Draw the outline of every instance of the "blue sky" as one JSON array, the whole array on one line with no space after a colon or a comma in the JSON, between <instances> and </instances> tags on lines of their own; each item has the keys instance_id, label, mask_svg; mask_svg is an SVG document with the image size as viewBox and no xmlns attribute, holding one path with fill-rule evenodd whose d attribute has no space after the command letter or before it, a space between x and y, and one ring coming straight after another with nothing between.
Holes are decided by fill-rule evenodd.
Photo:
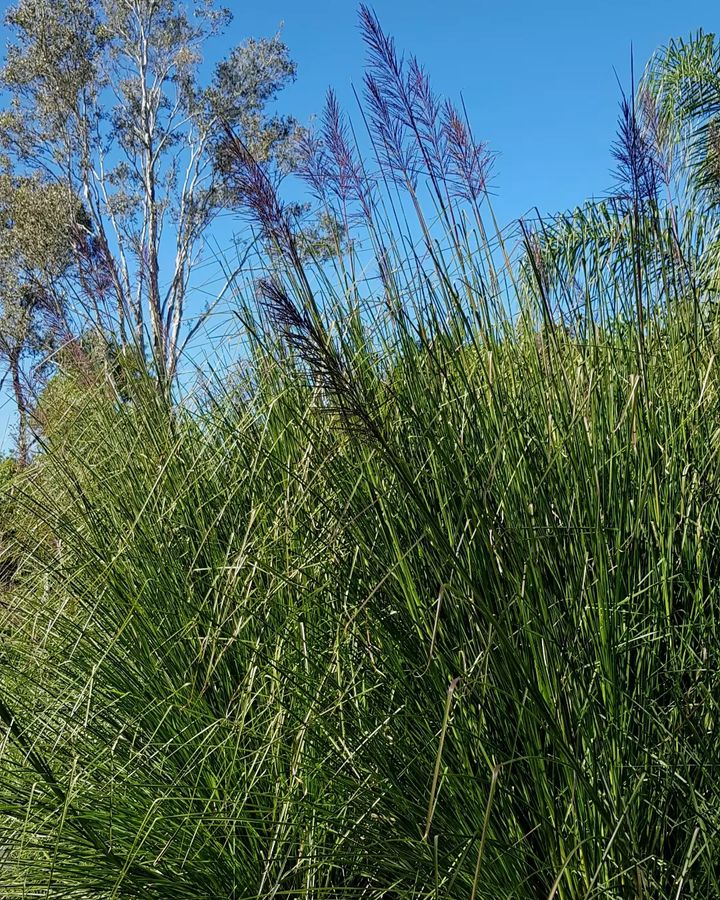
<instances>
[{"instance_id":1,"label":"blue sky","mask_svg":"<svg viewBox=\"0 0 720 900\"><path fill-rule=\"evenodd\" d=\"M710 32L718 26L717 3L710 0L608 0L597 2L562 0L504 0L376 0L374 7L386 31L395 36L399 49L414 53L425 66L438 93L464 99L475 135L498 153L493 184L497 216L503 224L537 206L544 214L571 207L591 196L605 193L612 185L610 146L614 136L619 94L615 70L625 86L629 85L631 46L638 74L653 51L673 36L685 36L701 27ZM326 89L332 85L348 111L354 110L353 87L361 89L364 52L357 25L357 4L352 0L261 0L252 4L225 0L236 16L228 34L209 50L209 64L246 36L269 36L283 23L283 35L298 66L298 81L280 97L279 107L304 122L321 110ZM7 448L12 424L11 406L0 396L0 446ZM0 1L3 12L10 5Z\"/></svg>"}]
</instances>

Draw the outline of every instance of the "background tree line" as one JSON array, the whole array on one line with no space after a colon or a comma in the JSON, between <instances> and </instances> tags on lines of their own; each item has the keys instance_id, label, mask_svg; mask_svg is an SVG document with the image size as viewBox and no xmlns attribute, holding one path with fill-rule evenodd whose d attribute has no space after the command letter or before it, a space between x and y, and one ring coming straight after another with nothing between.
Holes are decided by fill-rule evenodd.
<instances>
[{"instance_id":1,"label":"background tree line","mask_svg":"<svg viewBox=\"0 0 720 900\"><path fill-rule=\"evenodd\" d=\"M59 348L88 335L148 360L158 377L171 384L183 349L227 288L232 272L203 312L188 316L188 293L215 217L236 202L223 174L223 142L229 128L256 158L288 172L300 130L295 119L270 112L275 95L295 77L295 65L279 35L240 42L205 80L199 72L206 44L230 26L232 14L211 0L186 5L170 0L21 0L5 16L9 44L0 78L6 101L0 117L0 212L3 226L0 241L0 350L19 415L18 456L23 463L29 457L31 409Z\"/></svg>"}]
</instances>

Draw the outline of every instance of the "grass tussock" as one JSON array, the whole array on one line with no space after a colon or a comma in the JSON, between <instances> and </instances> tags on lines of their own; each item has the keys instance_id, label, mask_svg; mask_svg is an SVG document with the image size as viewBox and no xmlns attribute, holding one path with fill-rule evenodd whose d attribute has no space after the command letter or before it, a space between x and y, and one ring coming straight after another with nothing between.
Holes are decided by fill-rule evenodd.
<instances>
[{"instance_id":1,"label":"grass tussock","mask_svg":"<svg viewBox=\"0 0 720 900\"><path fill-rule=\"evenodd\" d=\"M173 404L136 370L122 387L97 388L62 440L51 437L11 496L23 525L21 576L3 601L0 666L0 893L3 897L314 898L708 898L720 896L719 677L720 323L708 283L710 226L693 205L665 204L636 184L612 201L518 231L516 243L493 229L485 182L491 161L455 109L434 97L416 61L402 62L367 9L362 22L371 53L366 98L379 178L359 162L332 97L321 143L308 149L307 176L321 204L347 227L347 240L329 264L300 253L291 218L264 173L228 134L237 188L271 252L270 270L237 312L248 362L230 385L217 381L200 412Z\"/></svg>"}]
</instances>

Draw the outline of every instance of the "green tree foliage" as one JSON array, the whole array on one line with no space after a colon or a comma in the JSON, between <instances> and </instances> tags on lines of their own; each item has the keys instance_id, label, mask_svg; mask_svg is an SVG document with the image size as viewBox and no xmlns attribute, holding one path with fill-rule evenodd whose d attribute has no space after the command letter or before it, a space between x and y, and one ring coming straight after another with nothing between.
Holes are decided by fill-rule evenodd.
<instances>
[{"instance_id":1,"label":"green tree foliage","mask_svg":"<svg viewBox=\"0 0 720 900\"><path fill-rule=\"evenodd\" d=\"M682 152L687 164L686 172L695 200L702 200L706 208L717 210L720 206L720 44L714 34L707 34L701 31L687 40L679 39L670 41L652 60L644 80L644 85L652 99L668 139Z\"/></svg>"},{"instance_id":2,"label":"green tree foliage","mask_svg":"<svg viewBox=\"0 0 720 900\"><path fill-rule=\"evenodd\" d=\"M280 38L249 40L233 49L205 84L200 74L204 44L227 26L232 15L209 0L196 0L189 10L175 0L21 0L6 15L12 37L1 81L11 100L0 120L0 143L22 173L41 173L81 197L89 219L75 246L85 309L93 323L125 345L132 343L143 350L147 331L157 367L172 378L183 344L193 329L186 328L186 299L194 266L202 255L203 236L215 216L229 201L218 162L217 135L221 125L232 128L257 158L288 164L297 132L295 120L267 112L278 91L294 78L296 68Z\"/></svg>"},{"instance_id":3,"label":"green tree foliage","mask_svg":"<svg viewBox=\"0 0 720 900\"><path fill-rule=\"evenodd\" d=\"M69 331L63 282L72 266L73 229L82 223L82 208L67 186L38 175L16 176L6 170L0 176L0 356L10 380L19 418L18 453L21 463L27 462L29 447L29 416L36 380L43 368L36 365Z\"/></svg>"},{"instance_id":4,"label":"green tree foliage","mask_svg":"<svg viewBox=\"0 0 720 900\"><path fill-rule=\"evenodd\" d=\"M687 193L688 205L703 213L704 225L708 238L702 261L703 278L713 292L720 290L720 243L717 232L720 220L720 42L715 34L700 31L685 40L680 38L672 40L655 55L647 69L642 86L655 112L655 119L660 125L670 152L679 160L680 188Z\"/></svg>"}]
</instances>

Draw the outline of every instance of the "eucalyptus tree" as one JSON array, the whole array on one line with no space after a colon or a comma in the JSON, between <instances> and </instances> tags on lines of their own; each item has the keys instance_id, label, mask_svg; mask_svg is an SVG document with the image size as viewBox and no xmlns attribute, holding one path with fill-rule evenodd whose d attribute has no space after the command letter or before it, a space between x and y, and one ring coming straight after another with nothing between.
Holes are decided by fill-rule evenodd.
<instances>
[{"instance_id":1,"label":"eucalyptus tree","mask_svg":"<svg viewBox=\"0 0 720 900\"><path fill-rule=\"evenodd\" d=\"M68 317L66 279L73 266L74 232L84 225L83 209L77 198L61 183L43 181L38 175L18 177L5 170L0 175L0 359L6 368L2 377L10 379L18 417L18 460L23 464L28 460L30 415L35 395L34 388L49 352L66 338L71 329Z\"/></svg>"},{"instance_id":2,"label":"eucalyptus tree","mask_svg":"<svg viewBox=\"0 0 720 900\"><path fill-rule=\"evenodd\" d=\"M41 176L80 197L88 219L73 244L78 282L93 324L122 344L152 354L159 375L172 380L182 348L212 307L189 323L187 299L195 268L206 250L208 228L221 210L233 201L224 186L219 136L231 129L258 159L287 165L299 129L294 119L269 112L276 94L295 77L295 66L279 36L235 45L206 78L202 57L208 41L219 36L231 23L231 14L211 0L195 0L187 7L176 0L20 0L5 16L10 38L1 83L10 101L0 117L0 143L19 174Z\"/></svg>"}]
</instances>

